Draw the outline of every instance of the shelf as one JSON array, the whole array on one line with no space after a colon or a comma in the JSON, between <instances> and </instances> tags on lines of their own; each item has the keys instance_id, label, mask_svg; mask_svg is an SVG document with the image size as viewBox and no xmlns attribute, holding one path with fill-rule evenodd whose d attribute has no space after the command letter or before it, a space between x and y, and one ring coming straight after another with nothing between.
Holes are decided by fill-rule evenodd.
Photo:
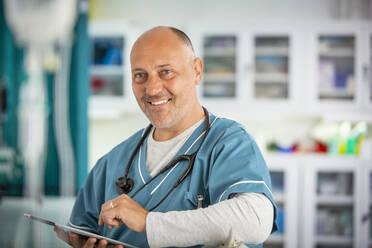
<instances>
[{"instance_id":1,"label":"shelf","mask_svg":"<svg viewBox=\"0 0 372 248\"><path fill-rule=\"evenodd\" d=\"M109 66L94 66L94 65L90 67L90 71L91 75L122 75L124 71L123 68L123 66L111 65L113 66L107 65Z\"/></svg>"},{"instance_id":2,"label":"shelf","mask_svg":"<svg viewBox=\"0 0 372 248\"><path fill-rule=\"evenodd\" d=\"M346 91L323 91L323 90L319 92L319 96L326 98L330 97L335 98L345 98L354 97L354 92Z\"/></svg>"},{"instance_id":3,"label":"shelf","mask_svg":"<svg viewBox=\"0 0 372 248\"><path fill-rule=\"evenodd\" d=\"M233 47L216 47L212 48L205 48L204 53L204 57L234 57L236 54L236 49Z\"/></svg>"},{"instance_id":4,"label":"shelf","mask_svg":"<svg viewBox=\"0 0 372 248\"><path fill-rule=\"evenodd\" d=\"M336 113L332 112L328 113L324 113L321 118L325 121L332 121L339 122L343 121L356 122L364 121L370 123L372 123L372 115L368 112L366 111L362 113L343 113L345 112L340 113Z\"/></svg>"},{"instance_id":5,"label":"shelf","mask_svg":"<svg viewBox=\"0 0 372 248\"><path fill-rule=\"evenodd\" d=\"M339 195L318 195L316 199L318 205L340 206L349 205L353 205L354 201L354 200L353 196L343 195L337 196Z\"/></svg>"},{"instance_id":6,"label":"shelf","mask_svg":"<svg viewBox=\"0 0 372 248\"><path fill-rule=\"evenodd\" d=\"M288 56L289 52L289 51L288 47L256 47L255 50L255 55L258 56Z\"/></svg>"},{"instance_id":7,"label":"shelf","mask_svg":"<svg viewBox=\"0 0 372 248\"><path fill-rule=\"evenodd\" d=\"M274 234L270 235L266 241L265 242L265 243L276 244L282 244L284 241L284 236L281 234Z\"/></svg>"},{"instance_id":8,"label":"shelf","mask_svg":"<svg viewBox=\"0 0 372 248\"><path fill-rule=\"evenodd\" d=\"M330 236L322 235L318 235L316 236L315 236L317 245L318 244L329 245L352 245L353 241L351 237L337 236L334 235Z\"/></svg>"},{"instance_id":9,"label":"shelf","mask_svg":"<svg viewBox=\"0 0 372 248\"><path fill-rule=\"evenodd\" d=\"M205 81L212 82L210 81L221 83L234 83L236 79L236 77L235 73L205 73L204 78Z\"/></svg>"},{"instance_id":10,"label":"shelf","mask_svg":"<svg viewBox=\"0 0 372 248\"><path fill-rule=\"evenodd\" d=\"M275 83L284 84L288 83L288 74L286 73L256 73L255 76L255 82L258 83Z\"/></svg>"},{"instance_id":11,"label":"shelf","mask_svg":"<svg viewBox=\"0 0 372 248\"><path fill-rule=\"evenodd\" d=\"M351 58L355 56L354 51L352 48L333 48L329 50L325 49L320 49L319 54L322 57L336 57L334 58L342 57L349 57Z\"/></svg>"}]
</instances>

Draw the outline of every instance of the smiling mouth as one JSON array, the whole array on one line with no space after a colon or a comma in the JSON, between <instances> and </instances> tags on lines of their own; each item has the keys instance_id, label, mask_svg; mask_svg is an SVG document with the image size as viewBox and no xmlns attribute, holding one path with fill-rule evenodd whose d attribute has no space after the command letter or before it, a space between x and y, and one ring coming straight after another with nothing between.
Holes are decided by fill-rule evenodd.
<instances>
[{"instance_id":1,"label":"smiling mouth","mask_svg":"<svg viewBox=\"0 0 372 248\"><path fill-rule=\"evenodd\" d=\"M165 104L169 102L170 101L172 100L170 99L164 99L166 100L154 101L147 101L150 105L155 106L157 106Z\"/></svg>"}]
</instances>

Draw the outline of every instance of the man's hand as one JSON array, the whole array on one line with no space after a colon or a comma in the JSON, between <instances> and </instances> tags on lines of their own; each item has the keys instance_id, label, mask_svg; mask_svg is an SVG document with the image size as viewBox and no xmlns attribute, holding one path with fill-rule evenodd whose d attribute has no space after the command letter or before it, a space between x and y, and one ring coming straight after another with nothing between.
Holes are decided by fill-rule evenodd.
<instances>
[{"instance_id":1,"label":"man's hand","mask_svg":"<svg viewBox=\"0 0 372 248\"><path fill-rule=\"evenodd\" d=\"M119 227L121 222L134 231L139 232L146 232L146 218L149 212L140 205L130 197L125 194L123 194L112 200L108 201L102 205L98 225L106 224L111 230L113 226Z\"/></svg>"},{"instance_id":2,"label":"man's hand","mask_svg":"<svg viewBox=\"0 0 372 248\"><path fill-rule=\"evenodd\" d=\"M64 241L71 246L75 248L107 248L111 247L118 248L123 248L123 246L121 245L112 246L114 245L108 245L106 240L101 240L96 244L97 241L96 238L91 238L93 237L88 238L71 232L68 234L63 230L59 228L55 227L54 226L54 230L59 238Z\"/></svg>"}]
</instances>

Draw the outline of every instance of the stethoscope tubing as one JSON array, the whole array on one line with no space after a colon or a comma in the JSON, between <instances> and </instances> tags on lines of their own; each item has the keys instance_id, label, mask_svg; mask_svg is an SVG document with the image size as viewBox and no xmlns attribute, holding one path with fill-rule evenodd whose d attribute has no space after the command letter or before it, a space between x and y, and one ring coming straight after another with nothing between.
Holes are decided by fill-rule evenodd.
<instances>
[{"instance_id":1,"label":"stethoscope tubing","mask_svg":"<svg viewBox=\"0 0 372 248\"><path fill-rule=\"evenodd\" d=\"M162 199L153 207L148 211L152 211L160 205L171 193L177 186L181 184L190 173L192 171L196 157L208 134L210 129L209 114L206 108L203 107L204 112L206 117L206 129L201 142L197 150L191 154L187 154L181 155L176 158L172 160L157 174L135 191L131 197L133 198L144 188L148 185L160 175L169 169L173 167L183 160L188 160L189 164L184 173L180 176L172 187ZM150 124L146 129L140 140L133 151L127 164L124 177L128 180L128 175L135 156L138 152L141 146L146 138L149 134L153 126ZM127 194L131 192L126 192Z\"/></svg>"}]
</instances>

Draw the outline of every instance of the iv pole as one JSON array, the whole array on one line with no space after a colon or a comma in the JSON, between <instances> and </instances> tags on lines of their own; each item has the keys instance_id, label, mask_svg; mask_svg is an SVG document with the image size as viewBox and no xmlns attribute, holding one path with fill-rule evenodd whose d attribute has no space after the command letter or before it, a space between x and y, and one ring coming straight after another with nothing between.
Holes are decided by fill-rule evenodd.
<instances>
[{"instance_id":1,"label":"iv pole","mask_svg":"<svg viewBox=\"0 0 372 248\"><path fill-rule=\"evenodd\" d=\"M77 0L5 0L6 19L18 43L26 48L25 66L27 77L20 90L20 101L18 110L19 122L19 144L24 164L25 172L24 195L29 208L35 213L40 210L43 193L44 169L45 165L47 133L47 120L48 112L46 88L43 72L43 60L47 52L52 51L53 45L59 44L62 52L70 48L70 41L72 29L76 19ZM64 123L56 125L57 148L60 155L65 156L61 161L62 187L61 191L64 196L72 196L74 187L74 163L71 141L69 134L68 118L62 118L68 114L68 107L63 108L63 105L57 103L56 115L60 117L55 120ZM69 52L60 55L61 65L57 70L54 88L60 88L64 93L68 88L69 74L65 75L69 70L70 60ZM32 247L41 247L40 230L33 227ZM18 223L20 228L17 232L18 237L26 236L27 231L22 223ZM22 238L15 241L17 247L30 245ZM68 102L68 94L63 94L62 98L55 94L59 102ZM69 188L63 187L63 184L71 183ZM65 151L62 155L61 150Z\"/></svg>"}]
</instances>

